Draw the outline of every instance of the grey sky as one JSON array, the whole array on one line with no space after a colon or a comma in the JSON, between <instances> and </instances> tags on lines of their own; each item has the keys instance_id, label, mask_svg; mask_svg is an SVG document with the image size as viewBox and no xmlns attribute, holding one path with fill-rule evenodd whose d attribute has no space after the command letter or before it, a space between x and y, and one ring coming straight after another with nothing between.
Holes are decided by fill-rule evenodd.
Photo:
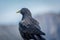
<instances>
[{"instance_id":1,"label":"grey sky","mask_svg":"<svg viewBox=\"0 0 60 40\"><path fill-rule=\"evenodd\" d=\"M4 23L7 22L5 23L12 22L17 22L21 19L18 19L22 17L20 16L22 15L16 14L16 10L17 11L22 8L25 7L29 9L30 9L30 10L32 13L32 15L35 15L39 13L42 14L39 12L46 12L51 11L58 12L60 9L60 0L0 0L0 23Z\"/></svg>"}]
</instances>

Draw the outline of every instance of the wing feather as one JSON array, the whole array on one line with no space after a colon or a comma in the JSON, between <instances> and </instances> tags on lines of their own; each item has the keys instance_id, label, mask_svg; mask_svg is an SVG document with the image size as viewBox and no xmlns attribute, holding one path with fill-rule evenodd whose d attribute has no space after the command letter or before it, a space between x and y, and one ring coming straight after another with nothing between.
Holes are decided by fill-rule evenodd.
<instances>
[{"instance_id":1,"label":"wing feather","mask_svg":"<svg viewBox=\"0 0 60 40\"><path fill-rule=\"evenodd\" d=\"M43 35L44 33L40 31L40 27L38 22L34 19L33 18L29 19L31 18L27 18L23 20L19 23L22 25L23 25L24 31L28 31L26 32L33 34L31 33L35 34L39 34Z\"/></svg>"}]
</instances>

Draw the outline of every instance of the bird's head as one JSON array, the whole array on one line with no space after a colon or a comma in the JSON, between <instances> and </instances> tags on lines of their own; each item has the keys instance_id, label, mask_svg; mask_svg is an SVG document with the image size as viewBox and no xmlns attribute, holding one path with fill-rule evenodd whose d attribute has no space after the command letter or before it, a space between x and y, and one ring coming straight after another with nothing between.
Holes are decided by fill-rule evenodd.
<instances>
[{"instance_id":1,"label":"bird's head","mask_svg":"<svg viewBox=\"0 0 60 40\"><path fill-rule=\"evenodd\" d=\"M17 13L21 13L23 15L30 15L31 17L31 13L29 9L27 8L22 8L22 9L17 12Z\"/></svg>"}]
</instances>

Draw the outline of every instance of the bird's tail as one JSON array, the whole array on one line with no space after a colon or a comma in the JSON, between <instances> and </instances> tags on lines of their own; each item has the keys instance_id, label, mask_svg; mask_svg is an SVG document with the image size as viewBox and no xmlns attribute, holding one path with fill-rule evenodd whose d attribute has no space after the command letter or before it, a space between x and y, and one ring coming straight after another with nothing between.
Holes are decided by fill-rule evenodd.
<instances>
[{"instance_id":1,"label":"bird's tail","mask_svg":"<svg viewBox=\"0 0 60 40\"><path fill-rule=\"evenodd\" d=\"M45 33L41 31L40 30L40 35L45 35Z\"/></svg>"},{"instance_id":2,"label":"bird's tail","mask_svg":"<svg viewBox=\"0 0 60 40\"><path fill-rule=\"evenodd\" d=\"M38 40L47 40L45 38L40 35L35 35L35 39Z\"/></svg>"}]
</instances>

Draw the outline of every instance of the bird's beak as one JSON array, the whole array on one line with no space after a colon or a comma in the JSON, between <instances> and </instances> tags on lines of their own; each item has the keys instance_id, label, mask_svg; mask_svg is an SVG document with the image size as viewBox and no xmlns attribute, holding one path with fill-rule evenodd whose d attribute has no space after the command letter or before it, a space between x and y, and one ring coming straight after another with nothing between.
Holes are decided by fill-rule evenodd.
<instances>
[{"instance_id":1,"label":"bird's beak","mask_svg":"<svg viewBox=\"0 0 60 40\"><path fill-rule=\"evenodd\" d=\"M16 12L16 13L20 13L20 10Z\"/></svg>"}]
</instances>

